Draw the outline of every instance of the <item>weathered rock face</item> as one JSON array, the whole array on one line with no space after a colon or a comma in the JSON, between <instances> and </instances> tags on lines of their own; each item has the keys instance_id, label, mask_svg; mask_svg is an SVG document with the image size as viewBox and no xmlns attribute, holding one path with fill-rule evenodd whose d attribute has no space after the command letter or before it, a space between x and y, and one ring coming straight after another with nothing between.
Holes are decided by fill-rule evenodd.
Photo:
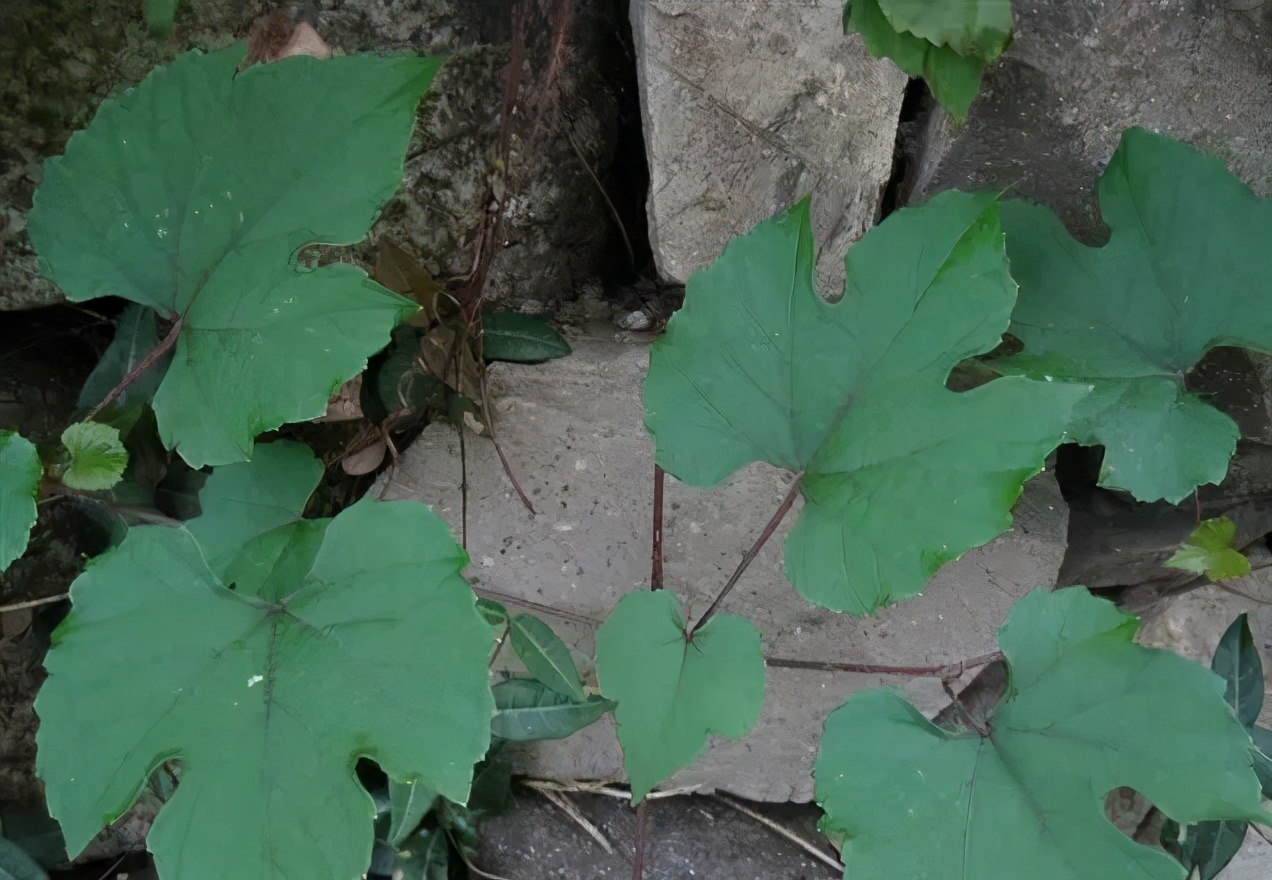
<instances>
[{"instance_id":1,"label":"weathered rock face","mask_svg":"<svg viewBox=\"0 0 1272 880\"><path fill-rule=\"evenodd\" d=\"M475 585L518 609L542 615L584 657L592 657L594 632L623 594L649 586L653 446L643 424L641 386L648 364L648 346L621 335L617 339L594 335L574 340L573 356L536 367L497 365L491 372L499 438L517 476L539 511L533 519L517 501L489 441L470 437L467 443L468 543ZM856 689L887 684L902 688L920 708L932 714L948 702L938 679L906 679L782 667L779 660L910 665L947 665L995 650L996 632L1012 602L1030 588L1053 585L1063 552L1068 511L1052 478L1046 473L1027 486L1012 531L941 570L923 595L862 620L815 608L801 598L784 578L781 545L798 512L793 510L730 596L724 610L749 616L761 632L769 662L764 710L756 728L744 739L715 741L695 764L666 783L719 788L754 799L807 801L812 795L811 770L825 717ZM666 580L694 613L705 609L783 497L791 475L758 464L736 474L717 490L692 489L669 479L665 499ZM461 533L460 451L454 430L434 425L400 458L386 497L412 497L429 503ZM518 754L519 769L532 775L568 779L622 779L624 772L612 722L607 720L563 741L535 743Z\"/></svg>"},{"instance_id":2,"label":"weathered rock face","mask_svg":"<svg viewBox=\"0 0 1272 880\"><path fill-rule=\"evenodd\" d=\"M661 276L683 282L694 269L713 261L730 238L811 192L819 274L827 291L838 292L843 276L843 253L875 222L892 167L894 140L906 77L889 62L869 58L859 37L842 35L840 0L794 3L783 0L736 3L729 0L632 0L630 11L636 50L650 179L648 209L651 245Z\"/></svg>"},{"instance_id":3,"label":"weathered rock face","mask_svg":"<svg viewBox=\"0 0 1272 880\"><path fill-rule=\"evenodd\" d=\"M1097 242L1102 236L1093 201L1093 182L1114 150L1124 128L1142 126L1171 135L1224 158L1235 174L1262 195L1272 191L1272 28L1265 13L1267 4L1197 3L1190 0L1031 0L1013 4L1017 35L1000 62L987 76L965 126L952 130L944 113L936 113L923 137L910 186L918 201L944 189L1012 186L1012 195L1038 200L1054 208L1078 238Z\"/></svg>"},{"instance_id":4,"label":"weathered rock face","mask_svg":"<svg viewBox=\"0 0 1272 880\"><path fill-rule=\"evenodd\" d=\"M0 310L37 306L60 300L60 292L41 277L24 229L44 158L60 153L71 132L88 124L103 98L188 48L217 48L245 35L267 5L261 0L217 0L181 5L172 40L156 40L147 35L137 2L74 0L68 3L39 0L28 4L7 3L0 36L0 260ZM420 108L420 121L406 167L405 187L386 208L371 238L387 232L401 242L441 279L470 273L485 215L502 180L496 147L512 7L511 0L476 3L454 0L321 0L310 15L321 36L338 52L406 49L451 56ZM626 83L620 12L617 0L581 0L569 23L562 59L546 88L538 120L513 138L503 249L496 257L489 275L488 297L559 302L594 278L620 248L617 229L599 187L612 185L608 179L617 143L620 94ZM550 62L532 51L526 66L530 74ZM369 263L370 244L354 248L354 258ZM545 21L532 20L532 37L541 41Z\"/></svg>"}]
</instances>

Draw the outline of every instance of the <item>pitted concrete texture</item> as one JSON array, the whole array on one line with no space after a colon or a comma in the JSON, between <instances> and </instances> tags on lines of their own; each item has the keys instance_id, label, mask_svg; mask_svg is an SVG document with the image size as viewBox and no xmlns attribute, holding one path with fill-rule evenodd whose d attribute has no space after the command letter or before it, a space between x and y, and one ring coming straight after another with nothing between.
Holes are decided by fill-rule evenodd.
<instances>
[{"instance_id":1,"label":"pitted concrete texture","mask_svg":"<svg viewBox=\"0 0 1272 880\"><path fill-rule=\"evenodd\" d=\"M630 7L650 177L648 208L650 238L659 273L683 282L693 270L714 260L729 239L811 192L819 273L827 291L840 291L844 275L843 254L874 222L892 167L896 127L907 77L892 64L869 56L860 37L842 35L842 0L632 0Z\"/></svg>"},{"instance_id":2,"label":"pitted concrete texture","mask_svg":"<svg viewBox=\"0 0 1272 880\"><path fill-rule=\"evenodd\" d=\"M489 440L470 436L467 441L469 573L477 587L504 596L510 607L542 615L585 658L593 654L593 632L623 594L649 585L653 444L642 422L641 385L648 364L648 344L622 335L574 338L574 355L539 366L492 366L491 378L499 439L521 484L539 509L533 518L517 501ZM1012 531L941 570L922 595L862 620L812 607L799 596L782 575L781 543L799 513L798 504L728 598L723 610L748 616L760 630L768 658L898 665L945 665L995 650L997 629L1011 604L1029 588L1053 585L1063 553L1068 514L1052 476L1043 473L1025 488ZM812 795L811 771L825 717L857 689L887 684L900 688L923 710L932 714L947 702L939 680L789 669L770 662L763 713L753 732L739 740L714 740L697 762L666 783L666 787L697 785L757 800L808 801ZM702 613L775 509L792 477L773 468L755 464L712 491L689 488L669 479L665 499L666 584L692 613ZM461 506L459 442L453 429L434 425L401 457L385 497L419 499L433 506L459 532ZM562 779L622 779L624 772L611 718L564 740L531 744L516 755L520 773ZM550 616L518 602L557 609L569 618Z\"/></svg>"}]
</instances>

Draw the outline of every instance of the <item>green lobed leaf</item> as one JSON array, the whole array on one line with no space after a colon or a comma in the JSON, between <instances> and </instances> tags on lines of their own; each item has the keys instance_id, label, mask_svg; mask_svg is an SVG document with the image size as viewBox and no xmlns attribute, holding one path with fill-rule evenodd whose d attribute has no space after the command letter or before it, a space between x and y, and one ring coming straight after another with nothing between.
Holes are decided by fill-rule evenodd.
<instances>
[{"instance_id":1,"label":"green lobed leaf","mask_svg":"<svg viewBox=\"0 0 1272 880\"><path fill-rule=\"evenodd\" d=\"M0 573L25 552L31 529L37 518L36 498L43 475L43 467L36 448L31 442L12 431L0 431Z\"/></svg>"},{"instance_id":2,"label":"green lobed leaf","mask_svg":"<svg viewBox=\"0 0 1272 880\"><path fill-rule=\"evenodd\" d=\"M147 356L159 345L160 339L157 329L155 310L133 303L125 307L116 321L115 335L82 388L78 401L79 407L86 410L97 405L145 360ZM114 406L124 408L150 402L170 363L172 355L170 351L164 353L151 365L125 386L114 401ZM125 427L116 425L125 434Z\"/></svg>"},{"instance_id":3,"label":"green lobed leaf","mask_svg":"<svg viewBox=\"0 0 1272 880\"><path fill-rule=\"evenodd\" d=\"M1221 638L1210 666L1226 683L1225 699L1243 726L1253 729L1262 708L1264 693L1264 678L1262 661L1249 626L1247 615L1243 613L1230 625Z\"/></svg>"},{"instance_id":4,"label":"green lobed leaf","mask_svg":"<svg viewBox=\"0 0 1272 880\"><path fill-rule=\"evenodd\" d=\"M1223 700L1220 680L1209 670L1173 654L1133 644L1137 621L1079 587L1052 592L1035 590L1017 602L998 638L1009 667L1008 692L987 719L987 737L974 730L951 731L936 727L897 693L881 689L858 692L828 717L815 770L817 800L826 811L825 830L844 836L845 877L925 877L931 880L1024 876L1034 880L1085 880L1131 876L1154 880L1184 880L1181 866L1167 854L1131 841L1104 816L1106 793L1120 786L1133 787L1178 823L1216 819L1272 821L1260 805L1259 785L1251 766L1249 737ZM923 829L923 846L915 846L916 829Z\"/></svg>"},{"instance_id":5,"label":"green lobed leaf","mask_svg":"<svg viewBox=\"0 0 1272 880\"><path fill-rule=\"evenodd\" d=\"M1198 525L1180 547L1164 565L1173 568L1198 573L1203 573L1214 582L1247 576L1251 570L1248 557L1231 547L1236 535L1236 525L1227 516L1203 521Z\"/></svg>"},{"instance_id":6,"label":"green lobed leaf","mask_svg":"<svg viewBox=\"0 0 1272 880\"><path fill-rule=\"evenodd\" d=\"M491 722L492 736L510 741L528 741L565 738L591 724L616 706L614 702L594 695L576 701L535 679L514 678L495 684L492 690L497 710Z\"/></svg>"},{"instance_id":7,"label":"green lobed leaf","mask_svg":"<svg viewBox=\"0 0 1272 880\"><path fill-rule=\"evenodd\" d=\"M69 461L61 475L61 482L69 488L85 491L100 491L109 489L119 482L128 463L128 454L115 428L98 422L80 422L68 426L61 435L61 442L69 454Z\"/></svg>"},{"instance_id":8,"label":"green lobed leaf","mask_svg":"<svg viewBox=\"0 0 1272 880\"><path fill-rule=\"evenodd\" d=\"M975 55L991 62L1000 55L1010 41L1012 30L1011 0L877 0L892 27L938 46L947 47L962 55Z\"/></svg>"},{"instance_id":9,"label":"green lobed leaf","mask_svg":"<svg viewBox=\"0 0 1272 880\"><path fill-rule=\"evenodd\" d=\"M27 226L44 271L74 301L114 295L151 308L168 321L181 321L173 359L152 401L162 439L194 467L248 459L255 435L283 423L320 417L335 389L362 369L369 355L386 345L392 327L418 310L415 304L369 280L361 270L343 261L302 271L293 257L307 243L350 244L364 238L384 201L398 188L417 103L440 64L439 59L402 55L354 55L322 60L299 56L238 71L246 50L242 43L212 53L185 53L120 96L105 100L89 127L71 137L64 155L47 161Z\"/></svg>"},{"instance_id":10,"label":"green lobed leaf","mask_svg":"<svg viewBox=\"0 0 1272 880\"><path fill-rule=\"evenodd\" d=\"M861 33L868 51L874 56L889 58L904 72L913 77L922 77L936 100L957 120L965 120L971 105L978 93L986 62L975 55L964 56L947 46L936 45L912 34L898 31L890 24L881 7L880 0L848 0L844 8L843 23L845 33Z\"/></svg>"},{"instance_id":11,"label":"green lobed leaf","mask_svg":"<svg viewBox=\"0 0 1272 880\"><path fill-rule=\"evenodd\" d=\"M244 539L240 553L214 570L197 535L225 536L228 530L145 526L132 529L119 547L96 559L71 587L73 610L54 633L46 664L50 676L38 695L37 769L71 851L79 852L98 831L128 808L155 765L177 759L183 767L180 786L160 811L147 839L161 876L235 880L251 876L301 880L360 877L371 857L375 806L353 771L358 757L372 757L393 781L422 783L457 801L467 798L474 764L487 751L492 710L487 664L491 634L460 571L468 560L438 517L420 503L362 501L329 520L296 520ZM227 517L242 517L263 480L283 499L301 499L310 487L309 450L288 444L278 459L253 460L240 498L225 489L230 481L208 482L223 494L205 504L204 521L220 509ZM291 485L278 485L276 467L290 474Z\"/></svg>"},{"instance_id":12,"label":"green lobed leaf","mask_svg":"<svg viewBox=\"0 0 1272 880\"><path fill-rule=\"evenodd\" d=\"M565 356L571 353L571 347L560 333L541 317L506 311L482 316L482 353L485 359L490 360L534 364Z\"/></svg>"},{"instance_id":13,"label":"green lobed leaf","mask_svg":"<svg viewBox=\"0 0 1272 880\"><path fill-rule=\"evenodd\" d=\"M510 618L510 638L513 649L532 676L549 688L577 702L582 702L585 698L581 678L571 657L569 649L549 625L532 615L520 614Z\"/></svg>"},{"instance_id":14,"label":"green lobed leaf","mask_svg":"<svg viewBox=\"0 0 1272 880\"><path fill-rule=\"evenodd\" d=\"M1235 856L1241 847L1247 833L1248 823L1240 820L1226 820L1197 823L1182 831L1177 823L1168 819L1163 825L1161 836L1162 845L1174 853L1189 873L1190 880L1212 880L1219 875Z\"/></svg>"},{"instance_id":15,"label":"green lobed leaf","mask_svg":"<svg viewBox=\"0 0 1272 880\"><path fill-rule=\"evenodd\" d=\"M398 782L390 779L388 788L390 803L390 822L386 838L387 842L394 847L401 845L419 826L425 816L437 801L438 797L437 791L429 785L419 781Z\"/></svg>"},{"instance_id":16,"label":"green lobed leaf","mask_svg":"<svg viewBox=\"0 0 1272 880\"><path fill-rule=\"evenodd\" d=\"M615 711L619 737L634 802L641 800L653 787L693 761L705 746L708 733L737 738L748 732L758 719L764 696L764 666L759 635L750 621L736 615L716 614L688 641L685 634L685 622L673 593L662 590L633 592L622 597L596 635L597 673L603 695L618 702Z\"/></svg>"},{"instance_id":17,"label":"green lobed leaf","mask_svg":"<svg viewBox=\"0 0 1272 880\"><path fill-rule=\"evenodd\" d=\"M941 565L1006 530L1024 482L1042 468L1045 456L1061 441L1072 407L1087 387L1002 378L961 394L945 388L946 377L960 361L997 347L1015 301L993 195L946 192L922 206L897 211L852 247L847 256L847 289L841 301L828 304L813 289L814 252L807 200L732 241L715 263L689 277L685 302L653 347L644 392L647 425L655 437L658 464L691 486L711 486L750 462L761 461L803 473L804 508L785 545L786 573L805 599L828 608L862 614L917 592Z\"/></svg>"},{"instance_id":18,"label":"green lobed leaf","mask_svg":"<svg viewBox=\"0 0 1272 880\"><path fill-rule=\"evenodd\" d=\"M1011 270L1021 289L1009 331L1024 344L1023 352L998 362L1000 368L1029 376L1090 383L1096 391L1076 408L1071 433L1079 443L1106 447L1100 484L1131 492L1137 499L1179 501L1201 484L1222 480L1240 432L1233 420L1185 389L1185 374L1214 346L1236 346L1272 353L1272 314L1254 305L1272 297L1272 280L1266 244L1272 233L1272 202L1256 198L1219 160L1145 129L1129 128L1096 186L1100 212L1111 233L1106 245L1091 248L1074 240L1049 209L1016 201L1002 206Z\"/></svg>"}]
</instances>

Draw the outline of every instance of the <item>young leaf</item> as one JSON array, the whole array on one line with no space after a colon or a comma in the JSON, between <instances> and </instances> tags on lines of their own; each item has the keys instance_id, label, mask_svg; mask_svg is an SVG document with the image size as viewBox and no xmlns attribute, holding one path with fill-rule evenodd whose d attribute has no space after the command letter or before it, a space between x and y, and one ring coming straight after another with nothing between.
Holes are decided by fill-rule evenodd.
<instances>
[{"instance_id":1,"label":"young leaf","mask_svg":"<svg viewBox=\"0 0 1272 880\"><path fill-rule=\"evenodd\" d=\"M1174 820L1185 823L1211 819L1272 821L1260 806L1259 785L1252 769L1249 737L1222 699L1219 679L1213 673L1174 654L1133 644L1138 622L1079 587L1054 592L1034 591L1018 601L998 638L1009 667L1009 690L979 731L939 729L895 692L876 689L855 694L828 718L815 771L817 801L826 809L825 830L844 835L845 877L927 877L931 879L1013 876L1042 880L1078 880L1132 876L1155 880L1184 880L1178 863L1165 853L1133 842L1104 817L1104 798L1113 787L1132 786ZM925 829L923 846L915 846L915 828Z\"/></svg>"},{"instance_id":2,"label":"young leaf","mask_svg":"<svg viewBox=\"0 0 1272 880\"><path fill-rule=\"evenodd\" d=\"M571 353L571 347L561 334L548 324L544 318L512 312L500 312L482 316L482 353L486 360L534 364L565 356Z\"/></svg>"},{"instance_id":3,"label":"young leaf","mask_svg":"<svg viewBox=\"0 0 1272 880\"><path fill-rule=\"evenodd\" d=\"M844 7L843 22L844 33L861 33L868 51L874 56L889 58L904 72L913 77L922 77L936 100L957 120L964 120L978 92L986 61L973 55L964 56L947 46L935 45L927 40L895 29L881 9L880 0L848 0Z\"/></svg>"},{"instance_id":4,"label":"young leaf","mask_svg":"<svg viewBox=\"0 0 1272 880\"><path fill-rule=\"evenodd\" d=\"M1224 820L1198 823L1181 832L1180 826L1172 820L1165 820L1160 837L1164 848L1176 855L1188 872L1189 880L1214 880L1233 859L1241 847L1248 830L1248 823L1241 820Z\"/></svg>"},{"instance_id":5,"label":"young leaf","mask_svg":"<svg viewBox=\"0 0 1272 880\"><path fill-rule=\"evenodd\" d=\"M1220 161L1151 131L1128 129L1097 185L1100 212L1111 233L1106 245L1088 248L1068 235L1059 219L1046 208L1019 202L1005 203L1002 213L1012 271L1021 288L1010 330L1024 345L1023 352L997 363L1004 369L1030 376L1091 383L1096 391L1075 409L1072 433L1078 442L1106 447L1100 484L1132 492L1137 499L1179 501L1201 484L1222 480L1240 432L1233 420L1185 389L1184 375L1212 348L1223 344L1272 353L1272 312L1253 306L1272 297L1272 278L1266 245L1272 233L1272 202L1256 198Z\"/></svg>"},{"instance_id":6,"label":"young leaf","mask_svg":"<svg viewBox=\"0 0 1272 880\"><path fill-rule=\"evenodd\" d=\"M614 702L594 695L576 702L570 697L551 689L538 680L514 678L498 683L492 689L497 710L491 723L492 736L509 741L527 741L565 738L591 724L616 706Z\"/></svg>"},{"instance_id":7,"label":"young leaf","mask_svg":"<svg viewBox=\"0 0 1272 880\"><path fill-rule=\"evenodd\" d=\"M61 474L61 482L70 488L85 491L99 491L108 489L118 483L128 463L128 455L116 429L108 425L96 422L81 422L68 426L61 435L61 442L69 454L69 462Z\"/></svg>"},{"instance_id":8,"label":"young leaf","mask_svg":"<svg viewBox=\"0 0 1272 880\"><path fill-rule=\"evenodd\" d=\"M157 329L155 310L133 303L124 308L116 322L115 336L84 384L78 399L78 406L86 411L100 403L118 385L143 362L146 357L159 345L160 339ZM113 404L122 407L150 402L166 371L171 358L171 351L163 354L145 370L137 375L119 394Z\"/></svg>"},{"instance_id":9,"label":"young leaf","mask_svg":"<svg viewBox=\"0 0 1272 880\"><path fill-rule=\"evenodd\" d=\"M399 782L389 779L390 823L386 839L391 846L396 847L402 844L419 826L424 817L437 801L438 795L435 789L421 781Z\"/></svg>"},{"instance_id":10,"label":"young leaf","mask_svg":"<svg viewBox=\"0 0 1272 880\"><path fill-rule=\"evenodd\" d=\"M1239 721L1247 728L1253 728L1262 708L1264 693L1264 678L1262 662L1248 623L1247 615L1242 613L1229 627L1221 638L1212 661L1212 669L1226 681L1225 699L1234 711Z\"/></svg>"},{"instance_id":11,"label":"young leaf","mask_svg":"<svg viewBox=\"0 0 1272 880\"><path fill-rule=\"evenodd\" d=\"M731 242L714 264L690 277L683 306L654 345L644 391L647 424L656 439L658 464L691 486L710 486L754 460L802 472L805 506L784 547L788 577L807 600L828 608L863 613L918 592L941 565L1006 530L1022 486L1062 437L1073 403L1087 393L1085 387L1002 378L962 394L946 390L945 379L958 362L996 347L1007 325L1016 290L1007 269L994 195L946 192L919 208L901 209L865 235L847 254L848 289L840 302L826 303L813 289L814 252L807 200Z\"/></svg>"},{"instance_id":12,"label":"young leaf","mask_svg":"<svg viewBox=\"0 0 1272 880\"><path fill-rule=\"evenodd\" d=\"M631 784L633 802L642 799L654 786L694 760L704 747L708 733L737 738L747 733L759 717L764 695L764 665L758 631L743 617L717 613L687 642L684 622L674 594L663 590L631 592L622 598L596 635L597 668L602 694L618 703L615 712L625 765Z\"/></svg>"},{"instance_id":13,"label":"young leaf","mask_svg":"<svg viewBox=\"0 0 1272 880\"><path fill-rule=\"evenodd\" d=\"M1169 567L1196 573L1205 573L1210 580L1216 582L1248 575L1251 569L1248 557L1231 547L1237 531L1235 525L1227 516L1202 521L1193 531L1185 542L1164 564Z\"/></svg>"},{"instance_id":14,"label":"young leaf","mask_svg":"<svg viewBox=\"0 0 1272 880\"><path fill-rule=\"evenodd\" d=\"M35 446L15 432L0 430L0 573L25 552L31 528L37 519L36 498L43 474L43 467Z\"/></svg>"},{"instance_id":15,"label":"young leaf","mask_svg":"<svg viewBox=\"0 0 1272 880\"><path fill-rule=\"evenodd\" d=\"M300 272L293 258L298 248L312 242L349 244L365 236L381 205L400 184L404 154L418 102L440 61L412 56L293 57L237 72L246 48L239 43L211 54L187 53L151 73L139 86L103 103L92 123L69 140L65 155L47 161L27 229L47 274L74 302L112 294L149 307L176 324L175 355L153 398L162 440L195 467L248 459L255 435L286 422L320 417L335 389L363 368L368 356L384 346L393 327L418 309L415 304L369 280L362 271L343 261Z\"/></svg>"},{"instance_id":16,"label":"young leaf","mask_svg":"<svg viewBox=\"0 0 1272 880\"><path fill-rule=\"evenodd\" d=\"M532 676L549 688L577 702L582 702L585 698L581 680L568 648L547 623L527 614L512 616L510 623L512 647Z\"/></svg>"},{"instance_id":17,"label":"young leaf","mask_svg":"<svg viewBox=\"0 0 1272 880\"><path fill-rule=\"evenodd\" d=\"M40 722L37 767L70 849L76 852L129 805L153 768L162 760L182 761L181 785L160 812L147 839L163 877L298 879L359 877L371 858L373 803L353 772L358 756L372 756L393 780L418 782L460 802L468 795L473 765L486 751L493 704L486 677L491 634L459 572L468 560L437 516L419 503L362 501L330 520L296 520L250 537L230 561L212 569L198 535L226 536L229 529L134 527L118 548L98 558L71 586L73 609L55 633L46 664L49 676L36 701ZM208 500L203 517L241 517L253 498L268 497L260 481L271 481L282 510L309 489L310 471L298 466L279 478L269 463L251 462L243 493ZM305 448L292 446L280 464L312 458Z\"/></svg>"},{"instance_id":18,"label":"young leaf","mask_svg":"<svg viewBox=\"0 0 1272 880\"><path fill-rule=\"evenodd\" d=\"M962 55L976 55L989 62L1000 55L1010 40L1012 29L1011 0L877 0L891 25L898 31L906 32L937 46L947 46Z\"/></svg>"}]
</instances>

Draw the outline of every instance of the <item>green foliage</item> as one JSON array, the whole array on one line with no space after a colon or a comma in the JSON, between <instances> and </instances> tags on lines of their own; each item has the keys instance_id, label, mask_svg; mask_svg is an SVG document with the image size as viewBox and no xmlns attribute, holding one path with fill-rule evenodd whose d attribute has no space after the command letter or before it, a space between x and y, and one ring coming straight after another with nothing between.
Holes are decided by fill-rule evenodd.
<instances>
[{"instance_id":1,"label":"green foliage","mask_svg":"<svg viewBox=\"0 0 1272 880\"><path fill-rule=\"evenodd\" d=\"M1091 248L1074 240L1048 209L1019 202L1004 204L1003 215L1011 266L1021 291L1009 331L1024 344L1024 351L1000 363L1005 369L1026 375L1093 384L1095 392L1075 410L1072 432L1078 442L1106 447L1100 484L1129 491L1138 499L1179 501L1201 484L1221 481L1240 433L1234 421L1185 389L1184 376L1209 349L1223 344L1272 353L1272 314L1253 305L1272 297L1272 274L1268 270L1266 243L1272 233L1272 202L1258 199L1215 158L1204 156L1177 142L1142 129L1128 129L1097 185L1100 213L1111 231L1107 245Z\"/></svg>"},{"instance_id":2,"label":"green foliage","mask_svg":"<svg viewBox=\"0 0 1272 880\"><path fill-rule=\"evenodd\" d=\"M1198 573L1203 573L1214 582L1246 576L1250 573L1250 563L1246 556L1232 547L1236 532L1236 525L1225 516L1201 522L1166 563L1167 567Z\"/></svg>"},{"instance_id":3,"label":"green foliage","mask_svg":"<svg viewBox=\"0 0 1272 880\"><path fill-rule=\"evenodd\" d=\"M565 738L596 721L607 712L614 710L616 703L596 695L573 697L562 693L536 679L512 678L495 685L492 690L497 710L491 722L492 736L509 741L523 741Z\"/></svg>"},{"instance_id":4,"label":"green foliage","mask_svg":"<svg viewBox=\"0 0 1272 880\"><path fill-rule=\"evenodd\" d=\"M69 488L85 491L100 491L108 489L118 483L128 463L128 455L120 439L118 429L98 422L80 422L68 426L61 436L61 441L70 457L60 474L61 482Z\"/></svg>"},{"instance_id":5,"label":"green foliage","mask_svg":"<svg viewBox=\"0 0 1272 880\"><path fill-rule=\"evenodd\" d=\"M0 573L4 570L25 551L31 529L37 518L36 499L43 473L43 468L36 447L29 441L12 431L0 431Z\"/></svg>"},{"instance_id":6,"label":"green foliage","mask_svg":"<svg viewBox=\"0 0 1272 880\"><path fill-rule=\"evenodd\" d=\"M568 355L571 351L569 344L544 318L507 311L482 316L482 354L487 360L534 364Z\"/></svg>"},{"instance_id":7,"label":"green foliage","mask_svg":"<svg viewBox=\"0 0 1272 880\"><path fill-rule=\"evenodd\" d=\"M171 34L175 19L177 0L144 0L144 15L147 26L152 36L159 38L166 38Z\"/></svg>"},{"instance_id":8,"label":"green foliage","mask_svg":"<svg viewBox=\"0 0 1272 880\"><path fill-rule=\"evenodd\" d=\"M670 473L690 485L710 486L754 460L802 472L805 507L785 546L787 574L806 599L829 608L861 614L918 592L941 565L1006 530L1023 483L1041 469L1045 455L1060 441L1072 407L1087 391L1084 387L1003 378L962 394L946 390L945 379L958 362L996 347L1008 323L1016 292L1007 267L995 196L943 193L923 207L898 211L856 243L847 255L848 289L840 302L827 303L813 291L813 244L806 201L733 240L714 264L689 278L684 305L654 345L645 390L646 423L655 437L657 461Z\"/></svg>"},{"instance_id":9,"label":"green foliage","mask_svg":"<svg viewBox=\"0 0 1272 880\"><path fill-rule=\"evenodd\" d=\"M1163 847L1176 856L1188 871L1189 880L1213 880L1233 859L1241 847L1248 831L1248 823L1241 820L1224 820L1199 823L1182 832L1178 823L1168 819L1163 824L1160 839Z\"/></svg>"},{"instance_id":10,"label":"green foliage","mask_svg":"<svg viewBox=\"0 0 1272 880\"><path fill-rule=\"evenodd\" d=\"M734 615L716 614L689 641L675 595L665 591L638 591L624 595L596 635L597 670L603 695L617 702L618 733L634 801L639 801L657 784L691 762L704 747L708 733L737 738L749 731L759 716L764 694L764 666L759 635L750 621Z\"/></svg>"},{"instance_id":11,"label":"green foliage","mask_svg":"<svg viewBox=\"0 0 1272 880\"><path fill-rule=\"evenodd\" d=\"M391 819L386 839L390 845L396 847L402 845L406 840L419 826L425 815L431 810L438 800L437 790L423 782L415 781L401 782L389 780L390 814Z\"/></svg>"},{"instance_id":12,"label":"green foliage","mask_svg":"<svg viewBox=\"0 0 1272 880\"><path fill-rule=\"evenodd\" d=\"M861 33L872 56L890 58L901 70L913 77L922 77L939 103L957 119L964 119L979 90L981 77L986 67L1000 55L1010 41L1012 24L1010 0L848 0L844 7L843 22L845 33Z\"/></svg>"},{"instance_id":13,"label":"green foliage","mask_svg":"<svg viewBox=\"0 0 1272 880\"><path fill-rule=\"evenodd\" d=\"M419 97L431 81L440 61L412 56L349 56L322 61L299 56L237 72L246 48L240 44L208 54L188 53L150 74L139 86L103 103L92 123L68 142L65 155L47 161L27 227L46 273L74 302L112 294L156 310L176 331L175 356L153 395L161 439L193 465L222 464L249 458L255 435L284 423L321 416L333 391L363 367L369 355L385 345L391 328L417 310L417 305L369 280L362 271L343 262L300 271L293 260L298 248L313 242L345 244L364 238L381 205L401 183L402 161Z\"/></svg>"},{"instance_id":14,"label":"green foliage","mask_svg":"<svg viewBox=\"0 0 1272 880\"><path fill-rule=\"evenodd\" d=\"M936 727L900 696L884 689L856 693L828 718L815 770L817 799L826 811L825 830L844 836L845 877L905 877L952 878L1018 876L1041 880L1075 880L1129 876L1168 880L1184 880L1179 864L1164 853L1133 842L1104 817L1104 795L1118 786L1134 787L1171 818L1181 822L1215 819L1272 820L1261 808L1250 740L1221 697L1221 681L1209 671L1170 653L1133 644L1138 622L1080 587L1053 592L1033 591L1016 604L998 638L1010 669L1007 694L985 719L969 719L968 729L948 730ZM915 828L923 828L923 846L915 845Z\"/></svg>"},{"instance_id":15,"label":"green foliage","mask_svg":"<svg viewBox=\"0 0 1272 880\"><path fill-rule=\"evenodd\" d=\"M48 880L48 875L40 865L20 847L15 843L0 836L0 880Z\"/></svg>"},{"instance_id":16,"label":"green foliage","mask_svg":"<svg viewBox=\"0 0 1272 880\"><path fill-rule=\"evenodd\" d=\"M129 304L118 317L114 337L82 388L78 402L80 407L87 410L98 404L131 373L140 366L143 361L160 343L156 322L156 314L152 309L136 304ZM154 365L137 375L119 394L113 404L118 407L151 402L172 358L170 350L159 356Z\"/></svg>"},{"instance_id":17,"label":"green foliage","mask_svg":"<svg viewBox=\"0 0 1272 880\"><path fill-rule=\"evenodd\" d=\"M585 699L581 678L565 644L546 623L528 614L519 614L509 620L511 644L514 650L532 676L545 686L577 702Z\"/></svg>"},{"instance_id":18,"label":"green foliage","mask_svg":"<svg viewBox=\"0 0 1272 880\"><path fill-rule=\"evenodd\" d=\"M468 560L436 515L417 502L361 502L329 520L300 520L301 509L320 472L307 449L291 443L260 447L253 462L218 469L207 482L203 515L184 528L145 526L132 529L119 547L96 560L72 585L73 610L55 633L46 664L50 676L39 694L38 771L73 852L127 808L150 773L166 759L182 761L181 783L154 823L147 842L164 877L360 877L370 859L372 804L352 772L357 757L373 757L393 780L422 782L457 802L467 798L473 763L485 753L493 707L487 679L490 632L459 572Z\"/></svg>"}]
</instances>

